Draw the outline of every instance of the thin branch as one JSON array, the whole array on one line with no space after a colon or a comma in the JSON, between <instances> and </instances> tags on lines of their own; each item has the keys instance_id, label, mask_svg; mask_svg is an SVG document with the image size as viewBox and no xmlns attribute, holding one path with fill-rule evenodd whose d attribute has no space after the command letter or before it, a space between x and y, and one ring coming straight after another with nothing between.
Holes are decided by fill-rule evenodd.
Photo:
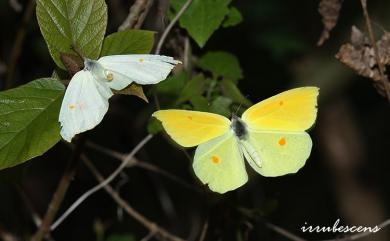
<instances>
[{"instance_id":1,"label":"thin branch","mask_svg":"<svg viewBox=\"0 0 390 241\"><path fill-rule=\"evenodd\" d=\"M370 40L373 47L375 56L382 82L385 93L389 103L390 103L390 88L388 80L385 74L385 67L382 62L381 63L377 45L373 32L370 18L368 13L367 6L367 1L365 0L360 0L362 7L365 20L367 29L368 31Z\"/></svg>"},{"instance_id":2,"label":"thin branch","mask_svg":"<svg viewBox=\"0 0 390 241\"><path fill-rule=\"evenodd\" d=\"M297 241L306 241L306 240L284 229L280 227L266 221L265 222L265 226L277 233L281 235L290 240Z\"/></svg>"},{"instance_id":3,"label":"thin branch","mask_svg":"<svg viewBox=\"0 0 390 241\"><path fill-rule=\"evenodd\" d=\"M128 168L133 167L137 167L150 171L157 173L175 182L176 182L184 187L200 193L204 192L200 189L196 188L183 180L177 176L170 173L150 163L140 161L134 157L133 158L132 160L128 162L127 167ZM123 162L126 156L125 154L99 145L91 142L87 142L87 146L99 152L111 157L119 160ZM184 149L181 149L186 155L189 160L192 161L192 159Z\"/></svg>"},{"instance_id":4,"label":"thin branch","mask_svg":"<svg viewBox=\"0 0 390 241\"><path fill-rule=\"evenodd\" d=\"M141 239L140 241L148 241L155 236L155 233L151 231L150 231L148 235Z\"/></svg>"},{"instance_id":5,"label":"thin branch","mask_svg":"<svg viewBox=\"0 0 390 241\"><path fill-rule=\"evenodd\" d=\"M155 54L160 54L162 46L164 43L166 38L173 27L182 15L187 9L189 7L193 0L187 0L186 2L179 11L164 31L157 45L156 49Z\"/></svg>"},{"instance_id":6,"label":"thin branch","mask_svg":"<svg viewBox=\"0 0 390 241\"><path fill-rule=\"evenodd\" d=\"M16 11L14 12L18 12L18 13L22 11L23 7L18 1L19 0L9 0L9 4L11 7L12 8Z\"/></svg>"},{"instance_id":7,"label":"thin branch","mask_svg":"<svg viewBox=\"0 0 390 241\"><path fill-rule=\"evenodd\" d=\"M30 0L24 13L21 25L18 30L14 43L13 47L11 51L11 55L9 63L7 67L7 74L5 80L5 89L11 88L18 60L20 56L22 48L23 43L24 43L26 32L27 27L34 12L35 8L35 0Z\"/></svg>"},{"instance_id":8,"label":"thin branch","mask_svg":"<svg viewBox=\"0 0 390 241\"><path fill-rule=\"evenodd\" d=\"M65 196L71 181L75 175L79 158L85 142L85 137L81 136L77 143L70 160L53 196L45 215L39 228L32 238L31 237L31 241L40 241L48 234L50 230L50 226L52 223Z\"/></svg>"},{"instance_id":9,"label":"thin branch","mask_svg":"<svg viewBox=\"0 0 390 241\"><path fill-rule=\"evenodd\" d=\"M97 144L89 141L87 141L86 146L92 149L108 156L112 157L116 159L122 160L124 159L126 155L125 154L111 149ZM136 160L134 157L132 158L135 160ZM129 164L131 164L130 162Z\"/></svg>"},{"instance_id":10,"label":"thin branch","mask_svg":"<svg viewBox=\"0 0 390 241\"><path fill-rule=\"evenodd\" d=\"M53 230L59 226L76 208L90 196L101 189L102 188L113 180L114 180L116 176L122 172L122 171L128 164L133 158L133 157L144 145L148 143L148 141L154 136L150 134L149 134L129 153L119 167L108 177L105 180L94 187L90 189L82 195L63 213L53 224L49 229Z\"/></svg>"},{"instance_id":11,"label":"thin branch","mask_svg":"<svg viewBox=\"0 0 390 241\"><path fill-rule=\"evenodd\" d=\"M105 184L103 187L117 203L120 206L132 217L140 223L145 227L152 233L166 239L173 241L184 241L183 239L176 236L172 234L166 230L150 220L141 214L132 207L123 199L120 196L109 184ZM105 180L90 160L83 154L82 158L87 167L88 167L100 184L104 183L107 179Z\"/></svg>"},{"instance_id":12,"label":"thin branch","mask_svg":"<svg viewBox=\"0 0 390 241\"><path fill-rule=\"evenodd\" d=\"M199 241L204 241L207 233L208 227L208 219L207 219L204 224L199 238Z\"/></svg>"},{"instance_id":13,"label":"thin branch","mask_svg":"<svg viewBox=\"0 0 390 241\"><path fill-rule=\"evenodd\" d=\"M5 230L0 226L0 238L4 241L18 241L19 239L17 237Z\"/></svg>"},{"instance_id":14,"label":"thin branch","mask_svg":"<svg viewBox=\"0 0 390 241\"><path fill-rule=\"evenodd\" d=\"M129 10L129 14L128 15L122 24L119 26L118 31L123 31L129 29L137 29L141 28L146 16L150 9L153 4L153 0L136 0Z\"/></svg>"},{"instance_id":15,"label":"thin branch","mask_svg":"<svg viewBox=\"0 0 390 241\"><path fill-rule=\"evenodd\" d=\"M342 238L336 239L322 240L325 241L351 241L360 239L364 237L371 235L376 233L366 231L368 232L366 232L360 233L353 235ZM390 225L390 218L378 225L378 226L381 230Z\"/></svg>"}]
</instances>

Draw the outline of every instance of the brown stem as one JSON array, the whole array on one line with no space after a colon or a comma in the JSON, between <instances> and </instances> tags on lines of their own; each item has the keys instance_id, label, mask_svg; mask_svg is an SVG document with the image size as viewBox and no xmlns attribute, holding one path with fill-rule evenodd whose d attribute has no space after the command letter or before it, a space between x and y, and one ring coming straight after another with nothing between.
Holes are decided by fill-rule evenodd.
<instances>
[{"instance_id":1,"label":"brown stem","mask_svg":"<svg viewBox=\"0 0 390 241\"><path fill-rule=\"evenodd\" d=\"M7 67L7 74L5 80L5 89L11 88L13 84L13 80L16 68L17 63L21 53L23 43L24 43L26 32L27 26L33 14L35 7L35 0L30 0L24 13L21 25L16 35L16 36L13 47L11 51L11 55L9 63Z\"/></svg>"},{"instance_id":2,"label":"brown stem","mask_svg":"<svg viewBox=\"0 0 390 241\"><path fill-rule=\"evenodd\" d=\"M120 206L131 216L135 219L145 227L152 233L153 233L157 236L159 236L168 240L175 241L183 241L185 240L172 234L166 230L150 220L137 211L132 207L123 199L120 196L109 184L105 185L104 184L104 188L117 203ZM81 156L83 160L86 165L100 183L102 183L106 180L104 178L90 160L84 155Z\"/></svg>"},{"instance_id":3,"label":"brown stem","mask_svg":"<svg viewBox=\"0 0 390 241\"><path fill-rule=\"evenodd\" d=\"M129 10L129 13L124 22L119 26L118 31L123 31L129 29L137 29L141 28L146 16L150 9L153 4L153 0L136 0Z\"/></svg>"},{"instance_id":4,"label":"brown stem","mask_svg":"<svg viewBox=\"0 0 390 241\"><path fill-rule=\"evenodd\" d=\"M187 9L189 7L193 0L187 0L170 23L164 31L157 45L156 49L155 54L159 54L161 50L163 43L164 45L165 40L168 35L170 31L182 15Z\"/></svg>"},{"instance_id":5,"label":"brown stem","mask_svg":"<svg viewBox=\"0 0 390 241\"><path fill-rule=\"evenodd\" d=\"M380 75L384 90L389 103L390 103L390 89L389 85L388 80L385 74L385 68L383 64L380 60L379 52L378 49L377 44L375 40L370 19L367 8L367 1L365 0L360 0L362 7L365 20L367 29L368 31L370 40L373 47L376 60L376 61L378 65Z\"/></svg>"},{"instance_id":6,"label":"brown stem","mask_svg":"<svg viewBox=\"0 0 390 241\"><path fill-rule=\"evenodd\" d=\"M85 140L83 136L81 136L77 144L72 156L60 181L54 194L53 195L48 208L40 226L37 231L31 239L31 241L41 241L50 231L50 227L55 217L69 187L70 183L74 176L77 168L82 150L84 146Z\"/></svg>"}]
</instances>

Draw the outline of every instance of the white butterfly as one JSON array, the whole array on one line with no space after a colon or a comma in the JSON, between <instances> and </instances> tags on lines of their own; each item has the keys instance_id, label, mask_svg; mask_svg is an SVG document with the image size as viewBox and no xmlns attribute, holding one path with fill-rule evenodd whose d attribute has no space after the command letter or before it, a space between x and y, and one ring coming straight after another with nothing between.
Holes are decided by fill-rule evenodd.
<instances>
[{"instance_id":1,"label":"white butterfly","mask_svg":"<svg viewBox=\"0 0 390 241\"><path fill-rule=\"evenodd\" d=\"M69 143L76 134L92 129L101 122L108 109L109 104L108 99L114 94L110 89L119 90L123 89L133 82L144 85L147 84L155 84L165 79L176 64L181 63L171 57L156 55L114 55L103 57L97 60L84 59L84 69L76 73L71 80L67 88L62 104L59 117L59 121L61 124L61 136Z\"/></svg>"}]
</instances>

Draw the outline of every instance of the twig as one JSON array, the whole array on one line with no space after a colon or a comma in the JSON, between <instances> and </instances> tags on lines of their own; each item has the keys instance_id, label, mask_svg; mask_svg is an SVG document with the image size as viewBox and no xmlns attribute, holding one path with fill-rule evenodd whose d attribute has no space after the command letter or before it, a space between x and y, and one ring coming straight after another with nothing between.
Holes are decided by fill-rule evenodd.
<instances>
[{"instance_id":1,"label":"twig","mask_svg":"<svg viewBox=\"0 0 390 241\"><path fill-rule=\"evenodd\" d=\"M22 6L18 1L19 0L9 0L9 4L11 7L12 8L17 12L18 12L18 13L22 11L23 7Z\"/></svg>"},{"instance_id":2,"label":"twig","mask_svg":"<svg viewBox=\"0 0 390 241\"><path fill-rule=\"evenodd\" d=\"M155 236L155 233L152 231L150 231L148 235L141 239L140 241L148 241Z\"/></svg>"},{"instance_id":3,"label":"twig","mask_svg":"<svg viewBox=\"0 0 390 241\"><path fill-rule=\"evenodd\" d=\"M124 159L126 155L123 153L110 149L92 142L88 141L87 140L86 146L94 150L116 159L122 160ZM136 160L134 157L132 158L135 160ZM130 162L129 164L131 164Z\"/></svg>"},{"instance_id":4,"label":"twig","mask_svg":"<svg viewBox=\"0 0 390 241\"><path fill-rule=\"evenodd\" d=\"M306 241L306 240L280 227L266 221L265 224L265 226L277 233L289 239L289 240L298 241Z\"/></svg>"},{"instance_id":5,"label":"twig","mask_svg":"<svg viewBox=\"0 0 390 241\"><path fill-rule=\"evenodd\" d=\"M0 226L0 238L4 241L18 241L19 239L17 237L5 230Z\"/></svg>"},{"instance_id":6,"label":"twig","mask_svg":"<svg viewBox=\"0 0 390 241\"><path fill-rule=\"evenodd\" d=\"M132 217L148 229L150 232L172 241L184 241L183 239L176 236L170 233L166 230L155 223L148 219L137 211L132 207L123 199L120 196L108 183L107 185L103 185L104 188L117 203L119 205ZM84 155L82 157L84 162L100 183L101 184L107 181L103 177L89 159Z\"/></svg>"},{"instance_id":7,"label":"twig","mask_svg":"<svg viewBox=\"0 0 390 241\"><path fill-rule=\"evenodd\" d=\"M196 188L183 180L177 176L170 173L150 163L140 161L134 157L133 158L132 160L128 162L127 167L128 168L135 166L143 169L157 173L187 188L195 191L201 193L203 193L203 191L197 188ZM120 152L118 152L91 142L87 142L87 146L93 149L106 155L114 158L119 160L123 162L126 155ZM191 161L192 159L184 149L182 149L183 151L189 159Z\"/></svg>"},{"instance_id":8,"label":"twig","mask_svg":"<svg viewBox=\"0 0 390 241\"><path fill-rule=\"evenodd\" d=\"M207 219L204 224L199 238L199 241L204 241L207 233L208 227L208 219Z\"/></svg>"},{"instance_id":9,"label":"twig","mask_svg":"<svg viewBox=\"0 0 390 241\"><path fill-rule=\"evenodd\" d=\"M11 55L9 63L7 67L7 74L5 80L5 89L12 87L12 81L14 77L15 72L17 63L21 53L23 43L24 43L26 32L27 26L33 14L35 7L35 0L30 0L24 13L21 25L16 35L16 36L13 47L11 51Z\"/></svg>"},{"instance_id":10,"label":"twig","mask_svg":"<svg viewBox=\"0 0 390 241\"><path fill-rule=\"evenodd\" d=\"M81 136L77 143L72 156L61 179L55 192L52 197L51 201L45 215L39 228L30 241L40 241L47 235L50 230L50 226L52 223L65 196L71 181L75 175L79 158L85 142L85 137Z\"/></svg>"},{"instance_id":11,"label":"twig","mask_svg":"<svg viewBox=\"0 0 390 241\"><path fill-rule=\"evenodd\" d=\"M337 239L322 240L325 241L350 241L357 240L370 235L375 233L371 232L362 232L364 233L360 233L346 237ZM390 225L390 218L386 220L377 226L379 227L377 228L383 229L388 226Z\"/></svg>"},{"instance_id":12,"label":"twig","mask_svg":"<svg viewBox=\"0 0 390 241\"><path fill-rule=\"evenodd\" d=\"M360 0L362 7L365 20L367 29L368 31L370 40L373 47L376 60L376 61L378 65L379 71L384 89L389 103L390 103L390 89L388 80L385 74L385 68L383 64L380 60L379 52L378 49L374 36L370 19L367 8L367 1L365 0Z\"/></svg>"},{"instance_id":13,"label":"twig","mask_svg":"<svg viewBox=\"0 0 390 241\"><path fill-rule=\"evenodd\" d=\"M82 195L63 213L53 224L49 229L53 230L57 227L84 201L90 196L101 189L102 188L113 180L114 180L117 175L121 173L121 172L128 164L132 159L135 154L154 136L150 134L149 134L129 153L119 167L106 179L94 187L90 189Z\"/></svg>"},{"instance_id":14,"label":"twig","mask_svg":"<svg viewBox=\"0 0 390 241\"><path fill-rule=\"evenodd\" d=\"M142 25L149 10L153 4L153 0L136 0L129 10L129 13L124 22L119 26L118 31L123 31L129 29L137 29L141 28Z\"/></svg>"},{"instance_id":15,"label":"twig","mask_svg":"<svg viewBox=\"0 0 390 241\"><path fill-rule=\"evenodd\" d=\"M162 45L164 44L165 40L168 35L170 31L182 15L187 9L189 7L193 0L187 0L185 3L173 19L166 28L163 33L157 45L156 49L155 54L159 54L161 51Z\"/></svg>"}]
</instances>

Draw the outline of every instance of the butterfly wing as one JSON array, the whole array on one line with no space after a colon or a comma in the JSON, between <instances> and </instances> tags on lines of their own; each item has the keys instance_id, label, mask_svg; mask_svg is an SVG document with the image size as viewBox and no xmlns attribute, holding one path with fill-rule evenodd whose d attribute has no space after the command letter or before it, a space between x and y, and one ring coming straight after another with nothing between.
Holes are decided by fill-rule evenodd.
<instances>
[{"instance_id":1,"label":"butterfly wing","mask_svg":"<svg viewBox=\"0 0 390 241\"><path fill-rule=\"evenodd\" d=\"M180 61L175 60L171 57L158 55L151 55L148 54L144 55L117 55L105 56L99 59L98 61L108 73L113 75L108 79L113 79L108 84L111 89L120 90L126 87L133 82L144 85L149 84L155 84L165 79L176 64L180 63Z\"/></svg>"},{"instance_id":2,"label":"butterfly wing","mask_svg":"<svg viewBox=\"0 0 390 241\"><path fill-rule=\"evenodd\" d=\"M245 167L243 155L240 151L237 140L232 132L229 131L223 135L199 145L196 150L193 165L196 176L200 179L203 184L207 184L212 191L220 193L224 193L228 191L233 190L241 186L247 182L248 178Z\"/></svg>"},{"instance_id":3,"label":"butterfly wing","mask_svg":"<svg viewBox=\"0 0 390 241\"><path fill-rule=\"evenodd\" d=\"M162 122L163 127L171 138L180 145L184 147L193 147L219 136L221 136L229 130L230 120L220 115L205 112L181 110L161 110L153 113L153 116Z\"/></svg>"},{"instance_id":4,"label":"butterfly wing","mask_svg":"<svg viewBox=\"0 0 390 241\"><path fill-rule=\"evenodd\" d=\"M315 120L317 112L317 98L320 90L316 87L303 87L289 90L269 98L254 105L243 113L242 120L250 127L257 130L267 130L302 131L306 130L312 126Z\"/></svg>"},{"instance_id":5,"label":"butterfly wing","mask_svg":"<svg viewBox=\"0 0 390 241\"><path fill-rule=\"evenodd\" d=\"M100 123L108 109L108 100L113 94L108 86L105 85L102 81L95 79L89 71L82 70L76 73L71 80L67 88L61 107L59 118L62 127L61 130L61 135L66 141L70 142L73 137L77 134L91 129Z\"/></svg>"},{"instance_id":6,"label":"butterfly wing","mask_svg":"<svg viewBox=\"0 0 390 241\"><path fill-rule=\"evenodd\" d=\"M247 125L249 135L247 140L243 141L244 154L249 163L256 171L265 176L278 176L296 172L304 165L310 154L312 146L312 142L310 136L304 131L312 126L315 121L317 110L317 99L319 91L318 87L302 87L283 92L277 95L267 99L253 106L243 113L242 119Z\"/></svg>"},{"instance_id":7,"label":"butterfly wing","mask_svg":"<svg viewBox=\"0 0 390 241\"><path fill-rule=\"evenodd\" d=\"M305 132L277 132L251 131L249 134L248 140L244 141L243 145L245 157L253 169L263 176L268 176L272 177L279 176L291 173L296 173L299 169L303 167L310 154L312 146L312 142L310 136Z\"/></svg>"}]
</instances>

